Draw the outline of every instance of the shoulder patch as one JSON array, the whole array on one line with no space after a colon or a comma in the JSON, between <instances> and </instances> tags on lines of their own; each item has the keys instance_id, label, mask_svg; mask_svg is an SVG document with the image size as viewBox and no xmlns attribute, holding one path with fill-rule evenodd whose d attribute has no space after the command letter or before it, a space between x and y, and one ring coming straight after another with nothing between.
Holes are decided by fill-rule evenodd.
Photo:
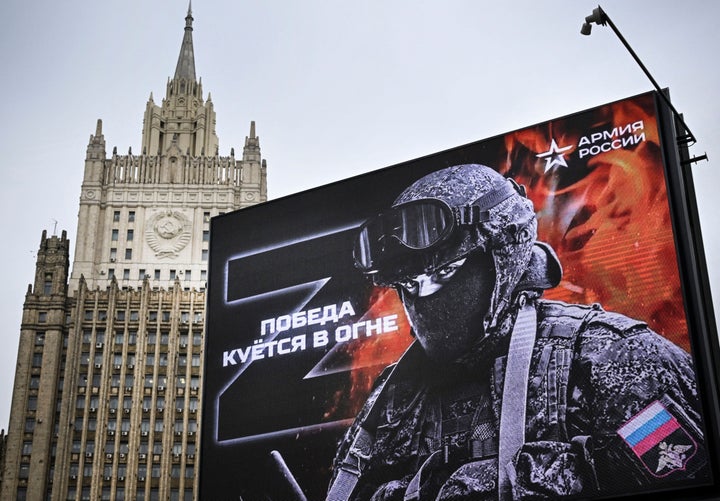
<instances>
[{"instance_id":1,"label":"shoulder patch","mask_svg":"<svg viewBox=\"0 0 720 501\"><path fill-rule=\"evenodd\" d=\"M617 433L631 449L635 456L654 477L665 477L677 471L685 470L687 464L697 451L697 444L690 434L684 429L680 422L662 402L656 400L629 420L618 429Z\"/></svg>"}]
</instances>

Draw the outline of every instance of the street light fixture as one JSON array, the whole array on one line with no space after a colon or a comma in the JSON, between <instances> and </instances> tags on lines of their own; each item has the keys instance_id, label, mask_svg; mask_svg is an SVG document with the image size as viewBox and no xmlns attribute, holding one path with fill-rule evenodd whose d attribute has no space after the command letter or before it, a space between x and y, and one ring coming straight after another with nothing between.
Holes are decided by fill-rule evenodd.
<instances>
[{"instance_id":1,"label":"street light fixture","mask_svg":"<svg viewBox=\"0 0 720 501\"><path fill-rule=\"evenodd\" d=\"M688 147L696 143L696 138L684 121L681 114L675 108L654 78L635 52L604 10L599 5L590 15L586 17L580 31L584 35L589 36L592 31L592 25L595 24L603 26L609 26L627 50L649 79L661 97L671 109L677 121L680 125L681 129L676 139L679 145ZM703 159L707 161L707 155L705 154L689 159L686 163L693 163Z\"/></svg>"}]
</instances>

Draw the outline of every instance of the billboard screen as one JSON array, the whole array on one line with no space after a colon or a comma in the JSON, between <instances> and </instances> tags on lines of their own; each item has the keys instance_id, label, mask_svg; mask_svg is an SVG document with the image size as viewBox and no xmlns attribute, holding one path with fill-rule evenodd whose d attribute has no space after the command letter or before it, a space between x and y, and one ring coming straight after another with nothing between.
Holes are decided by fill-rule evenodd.
<instances>
[{"instance_id":1,"label":"billboard screen","mask_svg":"<svg viewBox=\"0 0 720 501\"><path fill-rule=\"evenodd\" d=\"M202 427L201 499L486 499L604 498L630 494L676 495L710 493L718 484L716 372L717 342L703 275L702 248L695 233L691 180L682 175L670 117L657 93L646 93L212 219Z\"/></svg>"}]
</instances>

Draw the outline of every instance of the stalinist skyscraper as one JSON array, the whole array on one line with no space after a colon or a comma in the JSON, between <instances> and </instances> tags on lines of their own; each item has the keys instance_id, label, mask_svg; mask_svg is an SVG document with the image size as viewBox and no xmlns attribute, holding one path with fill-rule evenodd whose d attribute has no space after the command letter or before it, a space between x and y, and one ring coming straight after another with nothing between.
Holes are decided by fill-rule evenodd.
<instances>
[{"instance_id":1,"label":"stalinist skyscraper","mask_svg":"<svg viewBox=\"0 0 720 501\"><path fill-rule=\"evenodd\" d=\"M266 168L252 121L240 155L221 156L215 128L215 110L209 93L205 96L195 70L192 15L188 9L177 67L159 105L151 94L145 110L141 148L122 154L107 150L100 119L89 139L82 183L74 259L70 268L69 242L64 231L60 236L42 234L33 283L29 286L25 300L0 500L197 500L197 483L205 313L205 291L210 217L266 200Z\"/></svg>"}]
</instances>

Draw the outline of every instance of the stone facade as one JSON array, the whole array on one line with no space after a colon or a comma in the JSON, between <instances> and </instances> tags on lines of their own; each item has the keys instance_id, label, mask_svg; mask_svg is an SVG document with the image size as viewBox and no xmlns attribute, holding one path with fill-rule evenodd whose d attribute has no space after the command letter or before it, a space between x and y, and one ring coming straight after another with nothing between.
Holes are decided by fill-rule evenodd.
<instances>
[{"instance_id":1,"label":"stone facade","mask_svg":"<svg viewBox=\"0 0 720 501\"><path fill-rule=\"evenodd\" d=\"M88 145L80 201L74 261L69 275L69 242L64 231L60 237L43 233L37 258L35 282L29 287L25 300L8 435L2 441L0 500L197 500L197 484L205 314L205 291L210 217L267 200L266 171L253 121L240 157L220 156L215 128L215 113L210 96L203 100L202 85L195 75L191 14L188 10L182 45L174 77L169 80L163 105L156 106L151 95L145 111L141 154L107 155L100 119Z\"/></svg>"}]
</instances>

